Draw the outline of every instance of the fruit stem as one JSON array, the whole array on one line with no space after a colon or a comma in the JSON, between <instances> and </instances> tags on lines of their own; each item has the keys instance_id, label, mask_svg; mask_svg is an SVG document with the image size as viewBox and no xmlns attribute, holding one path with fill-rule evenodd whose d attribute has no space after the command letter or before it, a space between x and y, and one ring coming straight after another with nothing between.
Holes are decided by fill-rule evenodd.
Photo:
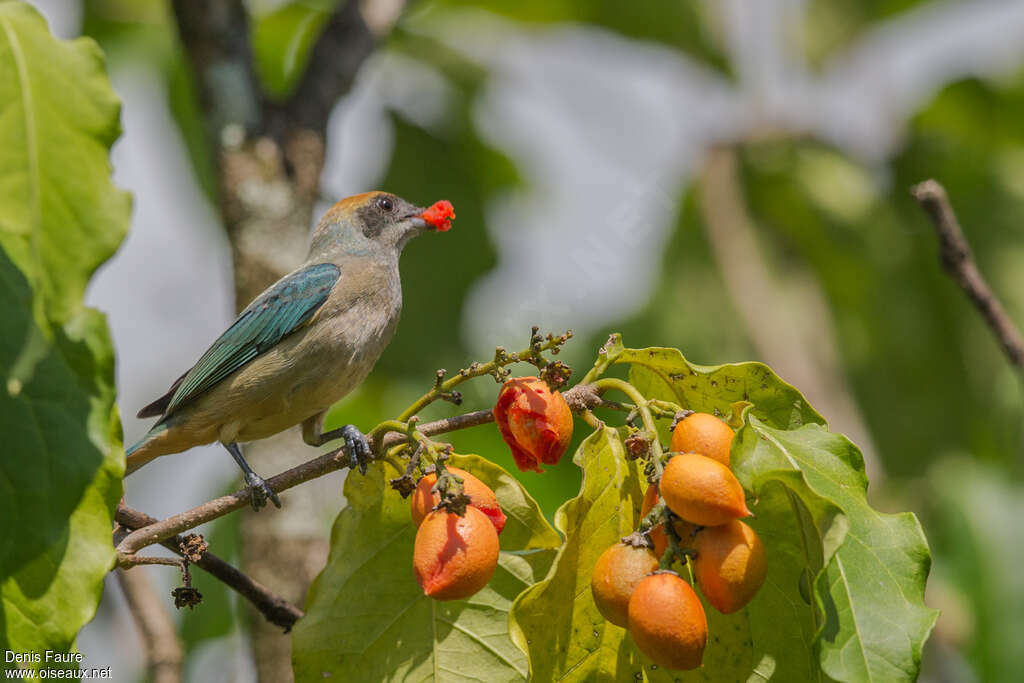
<instances>
[{"instance_id":1,"label":"fruit stem","mask_svg":"<svg viewBox=\"0 0 1024 683\"><path fill-rule=\"evenodd\" d=\"M674 520L675 516L666 506L663 512L664 524L668 545L660 561L660 565L662 569L666 569L670 567L674 558L678 558L682 565L686 565L689 557L696 554L692 549L680 547L681 540L675 528Z\"/></svg>"},{"instance_id":2,"label":"fruit stem","mask_svg":"<svg viewBox=\"0 0 1024 683\"><path fill-rule=\"evenodd\" d=\"M649 402L635 386L623 380L616 378L603 378L594 382L594 388L599 394L610 389L619 391L627 395L635 405L635 409L640 415L645 429L652 435L650 456L654 469L659 482L663 471L663 453L654 419L649 406Z\"/></svg>"},{"instance_id":3,"label":"fruit stem","mask_svg":"<svg viewBox=\"0 0 1024 683\"><path fill-rule=\"evenodd\" d=\"M502 381L510 373L503 370L505 366L518 362L529 362L535 365L542 360L541 354L545 351L556 353L573 335L571 329L558 336L549 333L546 338L538 334L536 326L531 333L530 345L521 351L509 354L503 347L496 347L493 359L485 363L474 362L468 368L464 368L445 381L440 370L432 388L409 406L398 416L397 421L405 421L416 414L435 401L451 394L455 387L467 380L489 374L495 377L496 381ZM377 427L371 433L376 435Z\"/></svg>"}]
</instances>

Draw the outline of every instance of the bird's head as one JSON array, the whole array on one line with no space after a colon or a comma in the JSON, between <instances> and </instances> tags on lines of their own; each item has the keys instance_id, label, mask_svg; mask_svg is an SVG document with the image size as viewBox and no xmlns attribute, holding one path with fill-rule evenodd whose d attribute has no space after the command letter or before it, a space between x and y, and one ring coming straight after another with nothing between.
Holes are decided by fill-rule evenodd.
<instances>
[{"instance_id":1,"label":"bird's head","mask_svg":"<svg viewBox=\"0 0 1024 683\"><path fill-rule=\"evenodd\" d=\"M451 204L446 201L440 201L426 209L414 205L396 195L385 192L375 191L352 196L340 201L327 211L315 229L310 246L310 257L336 252L358 255L384 254L390 252L397 255L411 238L429 230L447 231L454 216Z\"/></svg>"}]
</instances>

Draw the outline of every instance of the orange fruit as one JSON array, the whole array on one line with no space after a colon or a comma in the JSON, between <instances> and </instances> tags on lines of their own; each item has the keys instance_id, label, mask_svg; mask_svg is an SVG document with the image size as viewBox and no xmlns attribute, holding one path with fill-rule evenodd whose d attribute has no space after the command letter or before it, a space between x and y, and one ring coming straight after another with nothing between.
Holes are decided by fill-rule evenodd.
<instances>
[{"instance_id":1,"label":"orange fruit","mask_svg":"<svg viewBox=\"0 0 1024 683\"><path fill-rule=\"evenodd\" d=\"M602 615L611 623L624 627L628 626L628 606L630 597L637 584L647 576L659 568L658 558L647 548L631 546L620 542L607 548L599 558L593 570L591 588L594 601Z\"/></svg>"},{"instance_id":2,"label":"orange fruit","mask_svg":"<svg viewBox=\"0 0 1024 683\"><path fill-rule=\"evenodd\" d=\"M461 478L463 482L463 492L469 497L471 505L477 508L490 519L499 535L506 524L506 517L502 511L493 490L472 474L459 468L447 467L449 472ZM437 481L437 476L434 472L421 478L410 499L411 513L413 523L418 526L440 501L440 494L432 493L431 489Z\"/></svg>"},{"instance_id":3,"label":"orange fruit","mask_svg":"<svg viewBox=\"0 0 1024 683\"><path fill-rule=\"evenodd\" d=\"M767 566L764 546L754 530L740 520L734 520L724 525L705 529L698 536L696 543L697 557L693 562L694 574L703 594L711 605L721 612L727 614L740 610L755 596L765 579Z\"/></svg>"},{"instance_id":4,"label":"orange fruit","mask_svg":"<svg viewBox=\"0 0 1024 683\"><path fill-rule=\"evenodd\" d=\"M636 646L655 663L668 669L687 670L700 666L707 639L707 622L705 613L698 597L690 585L673 572L660 572L644 578L634 590L628 605L628 628Z\"/></svg>"},{"instance_id":5,"label":"orange fruit","mask_svg":"<svg viewBox=\"0 0 1024 683\"><path fill-rule=\"evenodd\" d=\"M660 491L668 506L674 513L695 524L703 526L718 526L737 518L749 516L751 513L746 504L742 487L728 467L713 459L699 454L688 453L673 456L666 465L660 484Z\"/></svg>"},{"instance_id":6,"label":"orange fruit","mask_svg":"<svg viewBox=\"0 0 1024 683\"><path fill-rule=\"evenodd\" d=\"M670 444L671 451L686 453L698 453L718 461L728 467L730 463L730 447L735 434L728 424L716 416L706 413L693 413L677 423L673 431Z\"/></svg>"},{"instance_id":7,"label":"orange fruit","mask_svg":"<svg viewBox=\"0 0 1024 683\"><path fill-rule=\"evenodd\" d=\"M499 553L498 535L493 525L484 513L472 506L467 506L465 515L461 516L443 509L429 513L418 528L414 544L413 566L416 579L426 595L437 600L452 600L466 598L476 593L488 583L496 569Z\"/></svg>"},{"instance_id":8,"label":"orange fruit","mask_svg":"<svg viewBox=\"0 0 1024 683\"><path fill-rule=\"evenodd\" d=\"M651 527L649 536L653 544L655 554L660 558L668 547L668 540L664 530L664 524ZM645 517L659 500L658 484L651 484L648 488L642 501L641 518ZM694 529L693 525L682 519L677 519L674 524L675 529L684 546L690 546L692 542L691 535Z\"/></svg>"}]
</instances>

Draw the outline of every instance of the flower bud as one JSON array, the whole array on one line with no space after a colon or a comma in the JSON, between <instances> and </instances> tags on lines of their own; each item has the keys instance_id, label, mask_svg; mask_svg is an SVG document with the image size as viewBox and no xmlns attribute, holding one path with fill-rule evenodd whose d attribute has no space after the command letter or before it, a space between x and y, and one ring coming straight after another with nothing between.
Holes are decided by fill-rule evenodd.
<instances>
[{"instance_id":1,"label":"flower bud","mask_svg":"<svg viewBox=\"0 0 1024 683\"><path fill-rule=\"evenodd\" d=\"M531 470L542 471L538 463L556 464L564 453L572 436L573 426L572 414L565 400L558 391L552 392L545 382L536 377L523 377L508 380L501 389L493 413L503 438L512 451L517 467L524 471Z\"/></svg>"}]
</instances>

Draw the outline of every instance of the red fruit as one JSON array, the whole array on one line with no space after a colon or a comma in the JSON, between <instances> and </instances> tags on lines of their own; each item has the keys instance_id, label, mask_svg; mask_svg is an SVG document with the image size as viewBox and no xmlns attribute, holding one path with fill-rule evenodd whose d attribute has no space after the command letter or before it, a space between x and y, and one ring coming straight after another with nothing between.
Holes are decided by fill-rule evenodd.
<instances>
[{"instance_id":1,"label":"red fruit","mask_svg":"<svg viewBox=\"0 0 1024 683\"><path fill-rule=\"evenodd\" d=\"M453 206L448 200L441 200L436 202L419 216L438 231L448 231L451 227L451 222L455 217Z\"/></svg>"},{"instance_id":2,"label":"red fruit","mask_svg":"<svg viewBox=\"0 0 1024 683\"><path fill-rule=\"evenodd\" d=\"M727 423L715 416L707 413L692 413L678 422L673 431L670 447L672 451L686 453L697 453L714 459L728 467L730 463L730 449L735 434Z\"/></svg>"},{"instance_id":3,"label":"red fruit","mask_svg":"<svg viewBox=\"0 0 1024 683\"><path fill-rule=\"evenodd\" d=\"M674 513L691 522L703 526L718 526L737 518L749 516L751 513L746 504L743 489L731 470L716 460L699 454L689 453L673 456L666 466L660 482L660 491L668 506Z\"/></svg>"},{"instance_id":4,"label":"red fruit","mask_svg":"<svg viewBox=\"0 0 1024 683\"><path fill-rule=\"evenodd\" d=\"M591 588L595 603L602 615L611 623L624 627L628 626L628 604L633 591L640 581L659 568L659 561L648 548L636 547L621 542L607 548L599 558L593 570Z\"/></svg>"},{"instance_id":5,"label":"red fruit","mask_svg":"<svg viewBox=\"0 0 1024 683\"><path fill-rule=\"evenodd\" d=\"M558 391L552 392L545 382L536 377L524 377L507 380L500 391L493 413L501 434L512 451L517 467L523 471L532 470L540 472L539 463L556 464L564 453L572 436L573 428L572 414L566 402Z\"/></svg>"},{"instance_id":6,"label":"red fruit","mask_svg":"<svg viewBox=\"0 0 1024 683\"><path fill-rule=\"evenodd\" d=\"M447 472L462 478L463 492L470 498L470 504L485 514L492 522L496 530L500 534L506 524L506 517L500 507L494 492L486 484L470 473L456 467L447 467ZM411 513L413 523L418 526L440 501L440 494L430 492L437 480L437 474L431 473L420 479L417 486L410 499Z\"/></svg>"},{"instance_id":7,"label":"red fruit","mask_svg":"<svg viewBox=\"0 0 1024 683\"><path fill-rule=\"evenodd\" d=\"M628 613L629 631L637 647L658 665L668 669L687 670L700 666L707 639L707 622L704 610L692 587L674 572L660 572L644 578L634 590L629 602Z\"/></svg>"},{"instance_id":8,"label":"red fruit","mask_svg":"<svg viewBox=\"0 0 1024 683\"><path fill-rule=\"evenodd\" d=\"M482 512L468 505L463 517L443 509L432 512L424 519L416 534L413 553L413 569L418 582L426 595L437 600L454 600L469 597L484 587L492 577L497 565L499 553L498 537L493 525Z\"/></svg>"}]
</instances>

